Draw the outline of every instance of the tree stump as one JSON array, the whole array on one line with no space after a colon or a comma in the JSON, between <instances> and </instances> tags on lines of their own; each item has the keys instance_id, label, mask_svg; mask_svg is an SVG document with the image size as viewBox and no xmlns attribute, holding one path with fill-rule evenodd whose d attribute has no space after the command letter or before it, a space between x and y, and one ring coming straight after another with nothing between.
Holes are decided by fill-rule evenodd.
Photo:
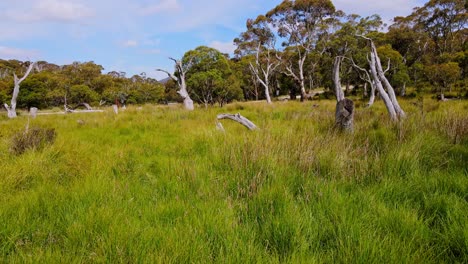
<instances>
[{"instance_id":1,"label":"tree stump","mask_svg":"<svg viewBox=\"0 0 468 264\"><path fill-rule=\"evenodd\" d=\"M351 132L353 132L354 112L354 102L351 100L347 98L346 98L338 102L337 101L336 110L336 116L335 114L336 122L336 126L340 129L344 131Z\"/></svg>"},{"instance_id":2,"label":"tree stump","mask_svg":"<svg viewBox=\"0 0 468 264\"><path fill-rule=\"evenodd\" d=\"M33 119L36 118L38 110L39 109L35 107L31 107L30 110L30 115Z\"/></svg>"}]
</instances>

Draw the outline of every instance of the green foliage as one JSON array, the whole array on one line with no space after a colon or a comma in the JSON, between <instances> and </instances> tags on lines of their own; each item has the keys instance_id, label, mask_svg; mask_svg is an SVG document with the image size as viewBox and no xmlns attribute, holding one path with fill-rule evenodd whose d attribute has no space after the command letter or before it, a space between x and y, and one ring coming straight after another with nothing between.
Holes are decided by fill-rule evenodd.
<instances>
[{"instance_id":1,"label":"green foliage","mask_svg":"<svg viewBox=\"0 0 468 264\"><path fill-rule=\"evenodd\" d=\"M202 46L190 51L189 51L184 55L183 60L184 67L188 67L189 69L186 76L188 88L192 98L197 102L205 105L206 106L218 103L222 106L223 105L234 100L239 100L241 92L239 81L235 79L235 75L231 69L231 66L227 58L221 53L215 49L203 46Z\"/></svg>"},{"instance_id":2,"label":"green foliage","mask_svg":"<svg viewBox=\"0 0 468 264\"><path fill-rule=\"evenodd\" d=\"M91 90L88 86L84 85L74 85L70 87L69 91L69 95L67 99L70 103L74 103L77 104L85 102L89 103L94 102L98 100L99 96L95 91Z\"/></svg>"},{"instance_id":3,"label":"green foliage","mask_svg":"<svg viewBox=\"0 0 468 264\"><path fill-rule=\"evenodd\" d=\"M450 88L453 83L460 77L461 71L458 63L452 62L447 63L428 66L425 70L429 80L439 88L438 90L442 92L447 89Z\"/></svg>"}]
</instances>

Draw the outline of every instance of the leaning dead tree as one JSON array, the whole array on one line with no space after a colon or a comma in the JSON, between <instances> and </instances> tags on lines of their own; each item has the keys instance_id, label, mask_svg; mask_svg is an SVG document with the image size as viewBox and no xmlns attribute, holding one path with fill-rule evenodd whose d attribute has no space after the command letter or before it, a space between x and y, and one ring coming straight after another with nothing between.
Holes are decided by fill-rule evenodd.
<instances>
[{"instance_id":1,"label":"leaning dead tree","mask_svg":"<svg viewBox=\"0 0 468 264\"><path fill-rule=\"evenodd\" d=\"M376 88L385 104L390 116L393 121L397 121L402 118L406 118L406 114L400 106L397 100L395 92L392 86L388 80L385 75L385 71L383 70L380 58L378 54L377 49L372 39L366 37L361 35L361 37L369 41L371 47L370 58L368 58L368 61L373 82Z\"/></svg>"},{"instance_id":2,"label":"leaning dead tree","mask_svg":"<svg viewBox=\"0 0 468 264\"><path fill-rule=\"evenodd\" d=\"M249 129L250 130L255 130L259 128L253 123L253 122L239 114L238 112L237 114L221 114L217 115L217 125L218 129L225 131L221 123L219 123L219 120L224 119L229 119L239 123L243 125Z\"/></svg>"},{"instance_id":3,"label":"leaning dead tree","mask_svg":"<svg viewBox=\"0 0 468 264\"><path fill-rule=\"evenodd\" d=\"M17 100L18 94L19 96L20 85L28 76L35 67L36 63L37 62L32 62L29 66L26 72L22 78L18 78L16 74L14 74L14 88L12 97L11 102L11 106L10 106L6 103L4 103L4 106L8 113L8 117L11 118L16 118L17 116L16 110Z\"/></svg>"},{"instance_id":4,"label":"leaning dead tree","mask_svg":"<svg viewBox=\"0 0 468 264\"><path fill-rule=\"evenodd\" d=\"M353 131L354 113L354 103L351 99L345 98L341 83L340 74L341 65L344 58L345 57L337 56L334 61L333 72L332 72L334 88L337 101L335 116L335 123L337 127L344 131L351 132Z\"/></svg>"},{"instance_id":5,"label":"leaning dead tree","mask_svg":"<svg viewBox=\"0 0 468 264\"><path fill-rule=\"evenodd\" d=\"M182 97L184 101L184 105L187 110L194 110L194 106L193 101L190 97L187 88L185 77L187 70L185 70L182 64L182 61L171 58L168 58L173 61L174 61L176 74L173 74L165 70L161 69L156 69L156 71L164 72L165 73L172 79L178 83L179 89L178 94Z\"/></svg>"}]
</instances>

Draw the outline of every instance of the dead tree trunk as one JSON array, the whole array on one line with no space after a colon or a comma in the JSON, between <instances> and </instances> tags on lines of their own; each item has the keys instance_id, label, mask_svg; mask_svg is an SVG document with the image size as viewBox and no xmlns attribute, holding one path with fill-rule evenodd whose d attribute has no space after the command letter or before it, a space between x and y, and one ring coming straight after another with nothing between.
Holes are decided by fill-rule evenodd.
<instances>
[{"instance_id":1,"label":"dead tree trunk","mask_svg":"<svg viewBox=\"0 0 468 264\"><path fill-rule=\"evenodd\" d=\"M30 110L30 115L34 120L37 116L38 108L34 107L31 107Z\"/></svg>"},{"instance_id":2,"label":"dead tree trunk","mask_svg":"<svg viewBox=\"0 0 468 264\"><path fill-rule=\"evenodd\" d=\"M369 100L367 106L368 107L370 107L374 104L375 100L375 92L376 88L374 83L372 80L370 83L371 88Z\"/></svg>"},{"instance_id":3,"label":"dead tree trunk","mask_svg":"<svg viewBox=\"0 0 468 264\"><path fill-rule=\"evenodd\" d=\"M194 110L194 106L193 101L190 97L188 92L186 83L185 76L187 72L183 67L182 62L178 60L172 58L168 58L174 61L177 74L177 76L166 71L161 69L157 69L155 70L163 72L165 73L171 78L178 83L179 87L179 89L178 94L182 97L184 101L184 108L191 111Z\"/></svg>"},{"instance_id":4,"label":"dead tree trunk","mask_svg":"<svg viewBox=\"0 0 468 264\"><path fill-rule=\"evenodd\" d=\"M334 61L334 65L332 74L333 78L333 82L335 90L335 93L337 101L335 117L335 122L336 126L340 129L344 131L351 132L353 131L354 111L354 103L352 100L345 98L342 88L341 84L340 75L341 64L344 58L339 56L337 56Z\"/></svg>"},{"instance_id":5,"label":"dead tree trunk","mask_svg":"<svg viewBox=\"0 0 468 264\"><path fill-rule=\"evenodd\" d=\"M348 132L353 132L354 128L353 126L354 120L354 102L351 100L347 98L346 98L338 102L337 102L335 115L336 125L342 130Z\"/></svg>"},{"instance_id":6,"label":"dead tree trunk","mask_svg":"<svg viewBox=\"0 0 468 264\"><path fill-rule=\"evenodd\" d=\"M345 98L341 85L340 73L341 65L341 64L344 58L337 56L334 61L334 65L332 74L333 78L333 82L335 90L335 94L338 102L343 100Z\"/></svg>"},{"instance_id":7,"label":"dead tree trunk","mask_svg":"<svg viewBox=\"0 0 468 264\"><path fill-rule=\"evenodd\" d=\"M385 75L385 73L382 68L381 61L378 55L375 45L372 40L370 40L371 44L372 53L374 54L375 60L375 64L377 68L377 72L378 76L385 86L391 101L396 112L399 118L405 118L406 114L402 109L399 104L394 90L392 86L388 80Z\"/></svg>"},{"instance_id":8,"label":"dead tree trunk","mask_svg":"<svg viewBox=\"0 0 468 264\"><path fill-rule=\"evenodd\" d=\"M238 113L236 114L221 114L217 115L217 120L225 119L229 119L237 122L243 125L249 129L250 130L254 130L258 129L256 125L248 119ZM219 129L219 124L218 127Z\"/></svg>"},{"instance_id":9,"label":"dead tree trunk","mask_svg":"<svg viewBox=\"0 0 468 264\"><path fill-rule=\"evenodd\" d=\"M25 74L22 78L18 79L18 78L15 73L14 76L14 88L12 97L11 102L11 106L8 106L7 102L4 105L8 113L8 117L11 118L15 118L17 117L16 108L17 103L17 99L19 92L21 82L23 82L28 76L36 65L36 62L32 62L29 66Z\"/></svg>"},{"instance_id":10,"label":"dead tree trunk","mask_svg":"<svg viewBox=\"0 0 468 264\"><path fill-rule=\"evenodd\" d=\"M384 89L381 81L378 75L376 65L376 58L375 54L371 51L371 58L369 61L369 63L373 80L374 84L380 95L380 96L384 102L389 113L390 117L393 121L397 121L398 117L393 104L389 96L385 90Z\"/></svg>"}]
</instances>

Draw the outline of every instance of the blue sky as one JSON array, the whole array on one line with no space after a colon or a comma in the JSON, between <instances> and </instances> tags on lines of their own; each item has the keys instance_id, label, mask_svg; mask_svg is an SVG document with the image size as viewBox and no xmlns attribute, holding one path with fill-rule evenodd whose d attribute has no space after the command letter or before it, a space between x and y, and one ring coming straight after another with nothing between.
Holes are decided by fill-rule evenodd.
<instances>
[{"instance_id":1,"label":"blue sky","mask_svg":"<svg viewBox=\"0 0 468 264\"><path fill-rule=\"evenodd\" d=\"M187 51L201 45L211 46L229 54L234 48L232 40L244 30L246 19L255 17L266 12L279 4L282 0L63 0L0 0L0 59L43 60L60 65L78 61L93 61L104 66L106 72L115 70L127 72L127 76L144 72L149 76L160 79L166 76L153 70L157 68L174 69L167 56L179 58ZM404 16L410 14L413 7L421 6L428 1L420 0L333 0L335 7L349 13L355 13L365 16L379 13L387 23L395 16Z\"/></svg>"}]
</instances>

